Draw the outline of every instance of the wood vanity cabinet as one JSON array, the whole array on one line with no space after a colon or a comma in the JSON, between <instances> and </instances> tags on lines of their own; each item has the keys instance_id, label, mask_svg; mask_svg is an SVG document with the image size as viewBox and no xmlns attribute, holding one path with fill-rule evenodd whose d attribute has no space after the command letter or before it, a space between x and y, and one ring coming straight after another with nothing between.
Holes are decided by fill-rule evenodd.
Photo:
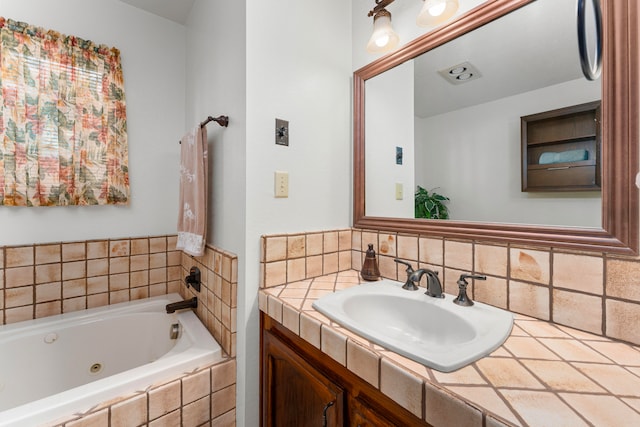
<instances>
[{"instance_id":1,"label":"wood vanity cabinet","mask_svg":"<svg viewBox=\"0 0 640 427\"><path fill-rule=\"evenodd\" d=\"M522 192L599 191L601 187L600 120L600 101L588 103L521 117L522 171Z\"/></svg>"},{"instance_id":2,"label":"wood vanity cabinet","mask_svg":"<svg viewBox=\"0 0 640 427\"><path fill-rule=\"evenodd\" d=\"M408 412L372 386L265 314L261 312L261 426L268 427L361 426L359 427L428 426L428 424ZM326 413L326 424L322 413ZM332 406L326 407L329 402L333 402Z\"/></svg>"}]
</instances>

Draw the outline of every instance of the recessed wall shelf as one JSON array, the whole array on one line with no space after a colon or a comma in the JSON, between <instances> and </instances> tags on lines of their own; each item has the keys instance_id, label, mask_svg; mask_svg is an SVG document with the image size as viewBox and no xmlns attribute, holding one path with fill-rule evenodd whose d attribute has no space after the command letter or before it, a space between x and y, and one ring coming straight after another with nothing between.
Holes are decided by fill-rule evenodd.
<instances>
[{"instance_id":1,"label":"recessed wall shelf","mask_svg":"<svg viewBox=\"0 0 640 427\"><path fill-rule=\"evenodd\" d=\"M521 117L522 171L522 192L593 191L601 191L600 118L600 101L583 104Z\"/></svg>"}]
</instances>

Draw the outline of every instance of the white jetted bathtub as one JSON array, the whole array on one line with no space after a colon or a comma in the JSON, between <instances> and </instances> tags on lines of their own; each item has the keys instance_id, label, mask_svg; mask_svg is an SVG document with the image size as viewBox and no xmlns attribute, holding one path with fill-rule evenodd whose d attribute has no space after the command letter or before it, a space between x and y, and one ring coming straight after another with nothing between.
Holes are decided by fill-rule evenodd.
<instances>
[{"instance_id":1,"label":"white jetted bathtub","mask_svg":"<svg viewBox=\"0 0 640 427\"><path fill-rule=\"evenodd\" d=\"M88 409L100 403L159 383L200 367L210 365L223 358L221 348L191 310L184 310L171 314L166 314L165 305L182 299L177 293L146 299L0 326L0 426L34 426Z\"/></svg>"}]
</instances>

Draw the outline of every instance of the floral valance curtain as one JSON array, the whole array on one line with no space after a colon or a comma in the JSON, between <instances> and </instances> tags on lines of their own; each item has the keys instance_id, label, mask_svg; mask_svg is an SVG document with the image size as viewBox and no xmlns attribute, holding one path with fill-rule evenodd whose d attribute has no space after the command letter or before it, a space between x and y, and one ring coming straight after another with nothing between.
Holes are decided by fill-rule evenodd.
<instances>
[{"instance_id":1,"label":"floral valance curtain","mask_svg":"<svg viewBox=\"0 0 640 427\"><path fill-rule=\"evenodd\" d=\"M119 50L95 45L91 42L0 17L0 205L13 206L38 206L127 204L129 196L127 127L123 77Z\"/></svg>"}]
</instances>

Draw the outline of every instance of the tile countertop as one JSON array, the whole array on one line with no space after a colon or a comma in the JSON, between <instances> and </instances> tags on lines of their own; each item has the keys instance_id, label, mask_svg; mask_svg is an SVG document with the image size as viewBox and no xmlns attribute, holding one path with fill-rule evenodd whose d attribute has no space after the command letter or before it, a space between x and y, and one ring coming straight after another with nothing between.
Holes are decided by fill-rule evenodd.
<instances>
[{"instance_id":1,"label":"tile countertop","mask_svg":"<svg viewBox=\"0 0 640 427\"><path fill-rule=\"evenodd\" d=\"M259 309L373 385L399 404L434 426L446 425L488 427L508 425L523 426L615 426L640 425L640 348L599 336L517 314L511 334L504 344L490 355L454 372L441 373L390 351L350 332L312 308L313 301L325 294L362 283L357 272L353 270L259 290Z\"/></svg>"}]
</instances>

